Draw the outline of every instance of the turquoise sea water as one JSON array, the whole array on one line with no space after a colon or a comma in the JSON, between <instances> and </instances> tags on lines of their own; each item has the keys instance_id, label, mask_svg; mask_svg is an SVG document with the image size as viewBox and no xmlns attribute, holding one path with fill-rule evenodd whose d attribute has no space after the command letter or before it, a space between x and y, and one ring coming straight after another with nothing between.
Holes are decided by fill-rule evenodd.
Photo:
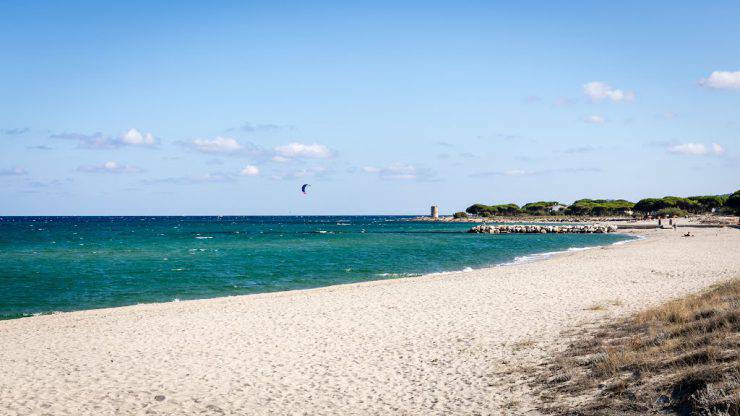
<instances>
[{"instance_id":1,"label":"turquoise sea water","mask_svg":"<svg viewBox=\"0 0 740 416\"><path fill-rule=\"evenodd\" d=\"M169 301L297 289L483 267L509 262L538 253L609 244L631 238L626 236L598 234L588 235L489 235L464 233L472 224L410 222L401 217L347 217L0 217L0 319L16 318L33 314Z\"/></svg>"}]
</instances>

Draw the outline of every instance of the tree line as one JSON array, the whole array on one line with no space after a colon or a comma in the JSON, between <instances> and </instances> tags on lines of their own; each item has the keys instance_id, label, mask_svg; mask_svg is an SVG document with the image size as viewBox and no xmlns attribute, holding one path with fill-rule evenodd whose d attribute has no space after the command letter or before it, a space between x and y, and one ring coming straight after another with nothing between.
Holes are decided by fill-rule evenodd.
<instances>
[{"instance_id":1,"label":"tree line","mask_svg":"<svg viewBox=\"0 0 740 416\"><path fill-rule=\"evenodd\" d=\"M475 204L467 208L465 212L459 212L454 215L459 218L468 214L486 217L499 216L532 215L562 215L611 216L632 214L674 216L715 212L740 215L740 190L732 194L683 197L668 196L661 198L644 198L635 203L620 199L580 199L567 206L556 201L545 201L531 202L521 206L512 203L495 205Z\"/></svg>"}]
</instances>

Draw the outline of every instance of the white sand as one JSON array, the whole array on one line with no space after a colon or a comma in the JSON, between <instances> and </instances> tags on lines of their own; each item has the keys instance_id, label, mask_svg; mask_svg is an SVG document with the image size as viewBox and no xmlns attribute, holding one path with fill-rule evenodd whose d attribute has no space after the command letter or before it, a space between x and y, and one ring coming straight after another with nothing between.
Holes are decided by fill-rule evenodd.
<instances>
[{"instance_id":1,"label":"white sand","mask_svg":"<svg viewBox=\"0 0 740 416\"><path fill-rule=\"evenodd\" d=\"M560 332L610 314L621 314L674 298L740 274L740 231L733 229L697 229L695 238L680 238L681 230L643 231L648 240L565 254L539 262L449 274L339 286L311 290L77 312L0 322L0 415L211 414L502 414L502 407L519 400L515 414L531 408L525 388L503 373L514 365L541 357L541 348L521 346L530 339L543 348L562 342ZM587 310L590 305L619 299L621 306L609 306L607 313Z\"/></svg>"}]
</instances>

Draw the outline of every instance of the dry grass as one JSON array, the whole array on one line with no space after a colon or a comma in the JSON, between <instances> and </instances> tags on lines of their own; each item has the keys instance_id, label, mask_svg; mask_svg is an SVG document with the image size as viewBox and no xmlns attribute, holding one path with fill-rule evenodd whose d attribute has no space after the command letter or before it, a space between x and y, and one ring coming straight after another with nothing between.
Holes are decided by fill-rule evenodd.
<instances>
[{"instance_id":1,"label":"dry grass","mask_svg":"<svg viewBox=\"0 0 740 416\"><path fill-rule=\"evenodd\" d=\"M536 371L532 387L538 391L543 403L543 411L556 414L593 415L671 413L717 415L738 415L740 403L740 361L738 355L740 343L740 279L735 279L703 293L686 297L642 312L626 319L600 327L581 336L551 363Z\"/></svg>"},{"instance_id":2,"label":"dry grass","mask_svg":"<svg viewBox=\"0 0 740 416\"><path fill-rule=\"evenodd\" d=\"M532 339L525 339L520 341L516 342L512 345L512 349L515 351L530 349L536 346L538 344Z\"/></svg>"},{"instance_id":3,"label":"dry grass","mask_svg":"<svg viewBox=\"0 0 740 416\"><path fill-rule=\"evenodd\" d=\"M611 299L605 301L602 303L596 303L589 306L585 308L585 310L594 311L606 311L609 306L618 307L623 305L622 301L618 299Z\"/></svg>"}]
</instances>

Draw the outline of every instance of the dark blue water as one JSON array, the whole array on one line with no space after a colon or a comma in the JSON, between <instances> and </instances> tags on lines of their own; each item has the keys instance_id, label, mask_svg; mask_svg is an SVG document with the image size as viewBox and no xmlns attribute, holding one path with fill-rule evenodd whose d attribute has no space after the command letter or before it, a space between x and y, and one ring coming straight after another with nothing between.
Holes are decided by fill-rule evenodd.
<instances>
[{"instance_id":1,"label":"dark blue water","mask_svg":"<svg viewBox=\"0 0 740 416\"><path fill-rule=\"evenodd\" d=\"M519 257L571 248L609 244L631 238L622 235L584 234L486 235L464 233L472 224L450 223L410 222L401 217L373 216L346 217L0 217L0 320L32 314L168 301L299 289L346 283L483 267L512 261Z\"/></svg>"}]
</instances>

